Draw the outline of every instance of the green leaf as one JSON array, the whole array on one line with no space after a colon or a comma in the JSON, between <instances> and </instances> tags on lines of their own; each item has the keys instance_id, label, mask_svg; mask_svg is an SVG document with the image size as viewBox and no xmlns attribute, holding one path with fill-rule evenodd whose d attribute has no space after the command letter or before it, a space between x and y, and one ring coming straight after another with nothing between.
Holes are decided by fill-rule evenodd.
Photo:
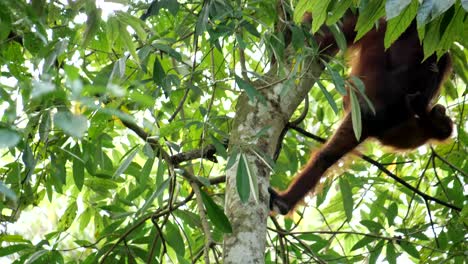
<instances>
[{"instance_id":1,"label":"green leaf","mask_svg":"<svg viewBox=\"0 0 468 264\"><path fill-rule=\"evenodd\" d=\"M41 97L54 91L55 91L56 87L55 86L52 82L48 81L40 81L34 80L33 83L33 89L31 93L31 97L32 99Z\"/></svg>"},{"instance_id":2,"label":"green leaf","mask_svg":"<svg viewBox=\"0 0 468 264\"><path fill-rule=\"evenodd\" d=\"M72 150L74 155L72 168L74 181L78 189L81 190L83 186L84 182L84 176L85 178L84 171L84 164L83 160L82 160L77 157L82 157L82 155L78 144L76 144L73 148Z\"/></svg>"},{"instance_id":3,"label":"green leaf","mask_svg":"<svg viewBox=\"0 0 468 264\"><path fill-rule=\"evenodd\" d=\"M85 181L85 185L94 190L99 191L106 191L110 190L115 189L119 186L118 185L115 181L108 179L106 179L94 177L92 178L86 178Z\"/></svg>"},{"instance_id":4,"label":"green leaf","mask_svg":"<svg viewBox=\"0 0 468 264\"><path fill-rule=\"evenodd\" d=\"M47 140L51 130L51 116L50 111L44 111L42 115L41 114L41 119L39 127L39 136L41 140L41 141L45 142Z\"/></svg>"},{"instance_id":5,"label":"green leaf","mask_svg":"<svg viewBox=\"0 0 468 264\"><path fill-rule=\"evenodd\" d=\"M40 259L44 254L49 253L49 250L43 249L42 249L33 253L28 259L25 263L25 264L40 263L41 263L40 261L36 262L36 261ZM50 262L50 257L49 260Z\"/></svg>"},{"instance_id":6,"label":"green leaf","mask_svg":"<svg viewBox=\"0 0 468 264\"><path fill-rule=\"evenodd\" d=\"M177 254L183 256L185 255L185 249L183 237L181 236L180 231L178 225L174 224L173 223L168 221L165 226L165 228L166 234L165 239L171 248L172 247Z\"/></svg>"},{"instance_id":7,"label":"green leaf","mask_svg":"<svg viewBox=\"0 0 468 264\"><path fill-rule=\"evenodd\" d=\"M155 43L151 46L158 50L162 51L172 57L178 61L182 62L182 57L180 53L174 49L167 45L165 45L161 43Z\"/></svg>"},{"instance_id":8,"label":"green leaf","mask_svg":"<svg viewBox=\"0 0 468 264\"><path fill-rule=\"evenodd\" d=\"M344 52L347 48L347 42L346 38L344 34L339 28L336 24L329 26L329 28L340 50Z\"/></svg>"},{"instance_id":9,"label":"green leaf","mask_svg":"<svg viewBox=\"0 0 468 264\"><path fill-rule=\"evenodd\" d=\"M141 184L145 185L148 183L149 177L151 173L154 163L155 159L153 158L148 158L145 163L142 169L141 168L141 173L139 178L137 178L137 181Z\"/></svg>"},{"instance_id":10,"label":"green leaf","mask_svg":"<svg viewBox=\"0 0 468 264\"><path fill-rule=\"evenodd\" d=\"M221 232L226 233L232 233L232 227L227 217L224 213L222 209L211 199L211 197L202 190L201 189L201 194L204 205L207 212L208 217L216 228L220 230Z\"/></svg>"},{"instance_id":11,"label":"green leaf","mask_svg":"<svg viewBox=\"0 0 468 264\"><path fill-rule=\"evenodd\" d=\"M166 74L158 58L156 57L154 61L153 68L153 73L152 77L155 84L160 85L162 85L164 78L165 80ZM168 96L168 94L165 95Z\"/></svg>"},{"instance_id":12,"label":"green leaf","mask_svg":"<svg viewBox=\"0 0 468 264\"><path fill-rule=\"evenodd\" d=\"M455 14L450 13L448 12L444 14L444 19L448 17L449 21L450 21L446 27L441 38L439 43L437 46L437 54L439 57L452 47L453 43L463 37L464 28L466 27L466 13L459 5L455 10Z\"/></svg>"},{"instance_id":13,"label":"green leaf","mask_svg":"<svg viewBox=\"0 0 468 264\"><path fill-rule=\"evenodd\" d=\"M401 241L400 246L403 250L413 257L417 259L420 259L420 255L418 250L416 249L414 245L413 245L407 241Z\"/></svg>"},{"instance_id":14,"label":"green leaf","mask_svg":"<svg viewBox=\"0 0 468 264\"><path fill-rule=\"evenodd\" d=\"M9 255L20 252L20 251L28 249L31 249L32 247L31 245L23 244L20 244L16 245L4 246L0 247L0 257L8 256Z\"/></svg>"},{"instance_id":15,"label":"green leaf","mask_svg":"<svg viewBox=\"0 0 468 264\"><path fill-rule=\"evenodd\" d=\"M379 233L379 231L384 229L384 227L379 223L375 222L371 220L363 220L359 222L361 223L361 224L368 228L368 230L374 233Z\"/></svg>"},{"instance_id":16,"label":"green leaf","mask_svg":"<svg viewBox=\"0 0 468 264\"><path fill-rule=\"evenodd\" d=\"M414 19L417 14L418 8L418 1L412 1L411 5L408 6L400 16L390 19L387 23L387 27L384 39L384 43L385 49L388 49L392 43L394 43L405 31L410 25ZM408 0L396 0L393 2L406 1ZM408 4L411 2L409 0ZM390 2L387 2L387 6L388 4Z\"/></svg>"},{"instance_id":17,"label":"green leaf","mask_svg":"<svg viewBox=\"0 0 468 264\"><path fill-rule=\"evenodd\" d=\"M385 15L385 0L374 0L368 2L368 3L359 15L358 20L356 26L357 33L356 40L358 40L361 38L369 31L373 28L376 21L380 18Z\"/></svg>"},{"instance_id":18,"label":"green leaf","mask_svg":"<svg viewBox=\"0 0 468 264\"><path fill-rule=\"evenodd\" d=\"M266 100L262 94L253 86L249 83L245 81L240 77L236 75L235 74L235 79L236 83L242 90L246 91L247 94L251 102L255 102L255 98L256 99L265 104L266 102Z\"/></svg>"},{"instance_id":19,"label":"green leaf","mask_svg":"<svg viewBox=\"0 0 468 264\"><path fill-rule=\"evenodd\" d=\"M461 0L462 7L464 8L467 13L468 11L468 0Z\"/></svg>"},{"instance_id":20,"label":"green leaf","mask_svg":"<svg viewBox=\"0 0 468 264\"><path fill-rule=\"evenodd\" d=\"M269 168L271 172L274 172L275 168L276 165L274 160L266 153L257 147L256 146L252 146L250 150L257 156L259 160L261 160L263 164Z\"/></svg>"},{"instance_id":21,"label":"green leaf","mask_svg":"<svg viewBox=\"0 0 468 264\"><path fill-rule=\"evenodd\" d=\"M139 150L138 144L137 146L135 146L131 149L125 154L126 157L120 165L116 170L113 176L114 179L118 177L123 173L125 172L125 171L128 167L135 157Z\"/></svg>"},{"instance_id":22,"label":"green leaf","mask_svg":"<svg viewBox=\"0 0 468 264\"><path fill-rule=\"evenodd\" d=\"M139 39L142 41L146 40L147 34L145 30L145 23L140 19L128 13L123 12L119 11L118 13L117 11L117 18L123 23L128 25L133 28Z\"/></svg>"},{"instance_id":23,"label":"green leaf","mask_svg":"<svg viewBox=\"0 0 468 264\"><path fill-rule=\"evenodd\" d=\"M436 18L444 13L455 4L455 0L447 0L439 1L441 0L436 0L433 5L431 15L433 19Z\"/></svg>"},{"instance_id":24,"label":"green leaf","mask_svg":"<svg viewBox=\"0 0 468 264\"><path fill-rule=\"evenodd\" d=\"M336 1L332 2L334 6L328 8L329 13L328 16L327 21L327 25L331 25L334 24L340 20L352 4L354 0L342 0L340 1Z\"/></svg>"},{"instance_id":25,"label":"green leaf","mask_svg":"<svg viewBox=\"0 0 468 264\"><path fill-rule=\"evenodd\" d=\"M119 23L119 27L118 32L120 36L121 40L122 39L125 46L128 50L138 65L140 65L140 61L138 55L136 51L136 46L131 36L127 30L126 27L126 25L122 23Z\"/></svg>"},{"instance_id":26,"label":"green leaf","mask_svg":"<svg viewBox=\"0 0 468 264\"><path fill-rule=\"evenodd\" d=\"M79 229L81 230L85 230L85 229L89 224L93 215L93 210L89 207L83 211L79 217Z\"/></svg>"},{"instance_id":27,"label":"green leaf","mask_svg":"<svg viewBox=\"0 0 468 264\"><path fill-rule=\"evenodd\" d=\"M196 36L200 36L202 33L206 31L208 23L208 19L210 8L210 1L204 1L203 4L202 9L198 16L197 22L195 28L195 30Z\"/></svg>"},{"instance_id":28,"label":"green leaf","mask_svg":"<svg viewBox=\"0 0 468 264\"><path fill-rule=\"evenodd\" d=\"M239 156L239 148L235 146L234 146L229 156L226 167L226 170L230 169L238 160Z\"/></svg>"},{"instance_id":29,"label":"green leaf","mask_svg":"<svg viewBox=\"0 0 468 264\"><path fill-rule=\"evenodd\" d=\"M398 16L399 16L402 11L410 4L412 0L387 0L385 6L387 20L389 20Z\"/></svg>"},{"instance_id":30,"label":"green leaf","mask_svg":"<svg viewBox=\"0 0 468 264\"><path fill-rule=\"evenodd\" d=\"M398 207L397 203L393 202L395 203L390 204L390 206L388 207L386 216L388 221L389 226L393 226L395 217L397 216L398 212Z\"/></svg>"},{"instance_id":31,"label":"green leaf","mask_svg":"<svg viewBox=\"0 0 468 264\"><path fill-rule=\"evenodd\" d=\"M240 199L243 204L247 203L250 196L250 191L251 193L249 178L250 177L246 162L243 153L241 153L240 156L238 163L236 177L236 186Z\"/></svg>"},{"instance_id":32,"label":"green leaf","mask_svg":"<svg viewBox=\"0 0 468 264\"><path fill-rule=\"evenodd\" d=\"M368 236L365 236L360 240L352 247L351 251L353 251L363 247L369 244L375 240L376 240L376 238Z\"/></svg>"},{"instance_id":33,"label":"green leaf","mask_svg":"<svg viewBox=\"0 0 468 264\"><path fill-rule=\"evenodd\" d=\"M19 135L16 131L6 128L0 128L0 149L3 148L8 148L16 146L20 140L20 136Z\"/></svg>"},{"instance_id":34,"label":"green leaf","mask_svg":"<svg viewBox=\"0 0 468 264\"><path fill-rule=\"evenodd\" d=\"M159 186L145 202L141 208L137 211L136 215L140 215L146 212L147 209L152 205L154 200L162 195L165 189L169 186L170 180L170 178L168 178L160 185Z\"/></svg>"},{"instance_id":35,"label":"green leaf","mask_svg":"<svg viewBox=\"0 0 468 264\"><path fill-rule=\"evenodd\" d=\"M300 0L297 4L294 10L294 21L298 24L302 22L303 15L307 12L310 12L311 8L314 3L312 1L306 0Z\"/></svg>"},{"instance_id":36,"label":"green leaf","mask_svg":"<svg viewBox=\"0 0 468 264\"><path fill-rule=\"evenodd\" d=\"M86 28L83 39L83 47L86 47L88 44L94 37L99 28L99 24L101 20L101 9L97 9L95 5L96 4L88 4L89 8L87 8L88 10L86 14L87 15Z\"/></svg>"},{"instance_id":37,"label":"green leaf","mask_svg":"<svg viewBox=\"0 0 468 264\"><path fill-rule=\"evenodd\" d=\"M242 27L248 32L254 36L259 38L261 37L260 33L259 33L254 25L249 22L245 20L241 22L240 26Z\"/></svg>"},{"instance_id":38,"label":"green leaf","mask_svg":"<svg viewBox=\"0 0 468 264\"><path fill-rule=\"evenodd\" d=\"M305 38L304 33L302 29L294 25L291 26L292 38L292 44L295 50L298 50L304 47L304 40Z\"/></svg>"},{"instance_id":39,"label":"green leaf","mask_svg":"<svg viewBox=\"0 0 468 264\"><path fill-rule=\"evenodd\" d=\"M319 80L317 83L317 84L322 92L326 98L333 111L336 113L334 114L338 114L339 111L335 101L333 98L333 97L327 90Z\"/></svg>"},{"instance_id":40,"label":"green leaf","mask_svg":"<svg viewBox=\"0 0 468 264\"><path fill-rule=\"evenodd\" d=\"M226 148L223 143L216 138L211 132L209 135L212 142L215 147L216 151L216 155L219 155L226 159L227 157L227 153Z\"/></svg>"},{"instance_id":41,"label":"green leaf","mask_svg":"<svg viewBox=\"0 0 468 264\"><path fill-rule=\"evenodd\" d=\"M16 194L1 181L0 182L0 194L2 194L11 200L16 204L17 198Z\"/></svg>"},{"instance_id":42,"label":"green leaf","mask_svg":"<svg viewBox=\"0 0 468 264\"><path fill-rule=\"evenodd\" d=\"M356 139L359 141L361 137L362 131L362 126L361 113L359 101L353 89L349 89L350 98L351 106L351 113L353 129Z\"/></svg>"},{"instance_id":43,"label":"green leaf","mask_svg":"<svg viewBox=\"0 0 468 264\"><path fill-rule=\"evenodd\" d=\"M396 264L397 258L399 254L396 253L394 244L392 242L388 242L386 248L386 258L389 264Z\"/></svg>"},{"instance_id":44,"label":"green leaf","mask_svg":"<svg viewBox=\"0 0 468 264\"><path fill-rule=\"evenodd\" d=\"M326 71L329 73L332 78L334 84L337 91L343 96L347 94L345 87L345 81L340 74L331 67L329 63L324 62L326 67Z\"/></svg>"},{"instance_id":45,"label":"green leaf","mask_svg":"<svg viewBox=\"0 0 468 264\"><path fill-rule=\"evenodd\" d=\"M431 55L437 50L439 42L440 42L440 26L442 19L439 18L426 26L426 31L425 36L423 40L423 46L425 57L425 59Z\"/></svg>"},{"instance_id":46,"label":"green leaf","mask_svg":"<svg viewBox=\"0 0 468 264\"><path fill-rule=\"evenodd\" d=\"M417 13L417 17L416 18L418 27L422 27L423 26L430 21L429 19L431 12L433 8L434 2L437 0L425 0L419 8Z\"/></svg>"},{"instance_id":47,"label":"green leaf","mask_svg":"<svg viewBox=\"0 0 468 264\"><path fill-rule=\"evenodd\" d=\"M54 116L54 124L58 127L62 129L65 133L73 137L79 138L83 137L88 128L88 121L85 116L81 115L75 115L69 112L65 112L57 112Z\"/></svg>"},{"instance_id":48,"label":"green leaf","mask_svg":"<svg viewBox=\"0 0 468 264\"><path fill-rule=\"evenodd\" d=\"M174 214L181 219L184 224L189 226L192 228L197 229L201 229L202 227L201 220L199 216L195 213L191 211L185 210L176 210L175 209Z\"/></svg>"},{"instance_id":49,"label":"green leaf","mask_svg":"<svg viewBox=\"0 0 468 264\"><path fill-rule=\"evenodd\" d=\"M368 263L371 264L377 263L378 257L379 257L385 242L385 240L380 240L374 248L375 249L371 250L371 254L369 256Z\"/></svg>"},{"instance_id":50,"label":"green leaf","mask_svg":"<svg viewBox=\"0 0 468 264\"><path fill-rule=\"evenodd\" d=\"M340 189L342 196L344 210L347 218L348 223L352 218L353 214L353 203L354 201L352 195L352 190L348 180L344 177L340 177L339 179L339 183Z\"/></svg>"},{"instance_id":51,"label":"green leaf","mask_svg":"<svg viewBox=\"0 0 468 264\"><path fill-rule=\"evenodd\" d=\"M65 211L61 218L59 219L57 227L57 230L62 231L66 231L73 223L76 217L78 208L77 205L76 201L72 201L74 202L71 202L67 209Z\"/></svg>"},{"instance_id":52,"label":"green leaf","mask_svg":"<svg viewBox=\"0 0 468 264\"><path fill-rule=\"evenodd\" d=\"M29 145L25 145L22 155L22 160L26 168L30 170L34 170L36 163L36 159L35 161L34 155L30 146Z\"/></svg>"},{"instance_id":53,"label":"green leaf","mask_svg":"<svg viewBox=\"0 0 468 264\"><path fill-rule=\"evenodd\" d=\"M327 12L328 4L329 6L331 0L322 0L318 1L311 1L311 7L310 11L311 11L313 16L312 27L312 33L316 33L324 23L326 20L327 16Z\"/></svg>"},{"instance_id":54,"label":"green leaf","mask_svg":"<svg viewBox=\"0 0 468 264\"><path fill-rule=\"evenodd\" d=\"M259 199L259 195L258 184L257 174L255 174L251 168L250 163L249 163L245 154L241 154L241 158L245 161L244 162L246 168L249 181L250 190L253 190L252 195L253 193L254 202L255 200L258 204ZM259 156L260 158L261 160L261 156ZM268 167L268 163L266 163L267 165ZM267 161L262 160L265 162ZM273 169L272 167L271 170Z\"/></svg>"},{"instance_id":55,"label":"green leaf","mask_svg":"<svg viewBox=\"0 0 468 264\"><path fill-rule=\"evenodd\" d=\"M359 77L353 75L351 78L352 81L350 82L351 86L356 88L361 98L363 98L366 102L369 108L374 115L376 114L376 111L373 104L369 99L365 92L365 85Z\"/></svg>"}]
</instances>

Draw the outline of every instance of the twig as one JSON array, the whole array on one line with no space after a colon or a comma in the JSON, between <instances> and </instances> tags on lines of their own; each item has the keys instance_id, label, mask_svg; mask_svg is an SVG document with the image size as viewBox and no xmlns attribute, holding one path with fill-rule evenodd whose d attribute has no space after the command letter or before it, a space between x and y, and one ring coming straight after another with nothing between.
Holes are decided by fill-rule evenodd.
<instances>
[{"instance_id":1,"label":"twig","mask_svg":"<svg viewBox=\"0 0 468 264\"><path fill-rule=\"evenodd\" d=\"M431 210L429 206L429 204L427 200L424 200L428 213L431 227L435 240L436 244L436 245L439 249L440 247L437 234L435 230L434 223L434 222L432 218Z\"/></svg>"},{"instance_id":2,"label":"twig","mask_svg":"<svg viewBox=\"0 0 468 264\"><path fill-rule=\"evenodd\" d=\"M203 230L205 234L205 238L204 253L205 263L209 264L210 262L209 255L209 251L211 247L213 244L213 240L211 234L210 228L209 226L205 208L202 199L200 188L198 184L194 181L191 181L190 184L192 187L193 191L194 191L200 217Z\"/></svg>"},{"instance_id":3,"label":"twig","mask_svg":"<svg viewBox=\"0 0 468 264\"><path fill-rule=\"evenodd\" d=\"M431 148L433 155L443 162L456 171L462 174L463 177L468 177L468 173L459 168L451 163L443 157L436 152L433 148Z\"/></svg>"},{"instance_id":4,"label":"twig","mask_svg":"<svg viewBox=\"0 0 468 264\"><path fill-rule=\"evenodd\" d=\"M205 146L202 150L198 149L180 153L174 155L170 155L166 152L162 150L161 146L158 141L153 138L139 126L132 122L126 121L121 119L122 123L128 128L134 132L142 139L149 144L155 152L155 156L159 156L160 151L164 160L169 162L175 166L183 162L200 158L204 158L211 161L216 163L217 161L215 154L216 154L216 149L214 145Z\"/></svg>"},{"instance_id":5,"label":"twig","mask_svg":"<svg viewBox=\"0 0 468 264\"><path fill-rule=\"evenodd\" d=\"M149 219L153 218L155 219L170 213L180 207L186 204L193 198L195 192L191 192L184 200L169 208L166 207L154 213L150 213L144 216L134 224L126 231L119 238L108 250L103 256L99 263L104 263L109 254L114 250L117 245L121 242L130 234L136 229L143 224Z\"/></svg>"}]
</instances>

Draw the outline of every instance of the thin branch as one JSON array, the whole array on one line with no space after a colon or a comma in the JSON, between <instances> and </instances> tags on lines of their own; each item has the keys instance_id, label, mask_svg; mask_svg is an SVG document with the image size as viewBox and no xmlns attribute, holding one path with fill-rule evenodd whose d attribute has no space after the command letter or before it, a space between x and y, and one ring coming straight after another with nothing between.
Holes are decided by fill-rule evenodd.
<instances>
[{"instance_id":1,"label":"thin branch","mask_svg":"<svg viewBox=\"0 0 468 264\"><path fill-rule=\"evenodd\" d=\"M241 74L243 78L246 82L250 82L249 78L247 74L246 61L245 57L245 53L244 49L239 46L239 54L241 70Z\"/></svg>"},{"instance_id":2,"label":"thin branch","mask_svg":"<svg viewBox=\"0 0 468 264\"><path fill-rule=\"evenodd\" d=\"M202 158L209 160L215 163L217 163L217 159L215 155L216 153L216 149L214 145L207 145L209 146L205 146L202 150L198 149L192 150L189 151L176 154L170 157L169 158L174 165L175 165L179 164L183 162L197 159Z\"/></svg>"},{"instance_id":3,"label":"thin branch","mask_svg":"<svg viewBox=\"0 0 468 264\"><path fill-rule=\"evenodd\" d=\"M194 72L197 66L196 64L197 56L196 56L198 49L198 36L195 32L195 34L193 34L194 40L194 48L192 66L192 71L190 74L190 78L188 81L186 90L182 99L179 103L176 109L173 114L172 114L168 120L169 123L173 121L179 112L180 112L184 105L190 91L193 80Z\"/></svg>"},{"instance_id":4,"label":"thin branch","mask_svg":"<svg viewBox=\"0 0 468 264\"><path fill-rule=\"evenodd\" d=\"M142 139L149 144L155 152L155 156L159 156L160 151L163 158L175 166L183 162L192 160L202 158L209 160L216 163L217 161L215 154L216 154L216 149L214 145L205 146L202 150L198 149L192 150L185 152L179 153L174 155L170 155L162 150L161 146L158 141L153 138L139 126L132 122L126 121L121 119L122 123L128 128L134 132Z\"/></svg>"},{"instance_id":5,"label":"thin branch","mask_svg":"<svg viewBox=\"0 0 468 264\"><path fill-rule=\"evenodd\" d=\"M424 200L427 210L429 218L432 231L435 239L436 245L439 249L440 247L437 234L435 230L434 223L431 212L430 206L427 200Z\"/></svg>"},{"instance_id":6,"label":"thin branch","mask_svg":"<svg viewBox=\"0 0 468 264\"><path fill-rule=\"evenodd\" d=\"M205 234L204 256L205 262L205 263L209 264L210 262L209 255L209 251L211 247L213 244L213 240L211 234L210 228L208 223L208 219L206 214L206 210L204 206L204 204L202 200L201 191L199 186L195 181L191 181L190 184L195 194L195 196L201 221L202 227Z\"/></svg>"},{"instance_id":7,"label":"thin branch","mask_svg":"<svg viewBox=\"0 0 468 264\"><path fill-rule=\"evenodd\" d=\"M144 216L135 223L126 231L119 238L107 251L103 256L99 263L105 263L105 261L108 256L115 248L118 244L119 244L129 235L135 230L143 224L149 219L155 219L168 214L182 206L187 204L193 197L195 192L191 192L184 200L178 203L170 208L166 207L157 211L154 213L150 213Z\"/></svg>"},{"instance_id":8,"label":"thin branch","mask_svg":"<svg viewBox=\"0 0 468 264\"><path fill-rule=\"evenodd\" d=\"M468 177L468 173L466 172L454 165L450 162L440 155L432 148L431 148L433 155L446 164L454 170L460 173L464 177Z\"/></svg>"}]
</instances>

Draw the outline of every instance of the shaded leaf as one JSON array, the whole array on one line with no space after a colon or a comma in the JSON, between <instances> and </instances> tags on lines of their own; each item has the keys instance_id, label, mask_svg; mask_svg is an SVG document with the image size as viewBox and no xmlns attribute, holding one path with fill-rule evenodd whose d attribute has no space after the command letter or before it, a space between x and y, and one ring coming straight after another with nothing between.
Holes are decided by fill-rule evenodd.
<instances>
[{"instance_id":1,"label":"shaded leaf","mask_svg":"<svg viewBox=\"0 0 468 264\"><path fill-rule=\"evenodd\" d=\"M361 137L362 132L362 128L361 111L359 101L353 89L349 89L350 98L351 106L351 113L353 129L356 139L359 141Z\"/></svg>"},{"instance_id":2,"label":"shaded leaf","mask_svg":"<svg viewBox=\"0 0 468 264\"><path fill-rule=\"evenodd\" d=\"M365 236L360 240L352 247L351 251L353 251L363 247L369 244L375 240L376 240L376 238L368 236Z\"/></svg>"},{"instance_id":3,"label":"shaded leaf","mask_svg":"<svg viewBox=\"0 0 468 264\"><path fill-rule=\"evenodd\" d=\"M410 25L414 19L417 13L418 7L418 1L413 1L404 11L400 16L393 18L395 19L390 19L387 23L387 29L385 33L384 41L384 45L386 49L400 37ZM395 0L398 1L406 1L408 0ZM409 5L411 1L407 1ZM387 6L388 4L390 2L387 2Z\"/></svg>"},{"instance_id":4,"label":"shaded leaf","mask_svg":"<svg viewBox=\"0 0 468 264\"><path fill-rule=\"evenodd\" d=\"M17 198L16 194L1 181L0 182L0 194L2 194L11 200L16 204Z\"/></svg>"},{"instance_id":5,"label":"shaded leaf","mask_svg":"<svg viewBox=\"0 0 468 264\"><path fill-rule=\"evenodd\" d=\"M216 228L218 228L221 232L226 233L232 233L232 227L227 217L224 213L224 212L211 198L211 197L202 190L201 189L201 194L202 198L208 217Z\"/></svg>"},{"instance_id":6,"label":"shaded leaf","mask_svg":"<svg viewBox=\"0 0 468 264\"><path fill-rule=\"evenodd\" d=\"M387 0L385 5L386 15L387 19L389 20L396 17L400 15L403 10L410 4L412 0Z\"/></svg>"},{"instance_id":7,"label":"shaded leaf","mask_svg":"<svg viewBox=\"0 0 468 264\"><path fill-rule=\"evenodd\" d=\"M390 264L396 264L397 262L397 258L399 254L396 253L394 244L390 242L388 242L386 248L386 258L389 263Z\"/></svg>"},{"instance_id":8,"label":"shaded leaf","mask_svg":"<svg viewBox=\"0 0 468 264\"><path fill-rule=\"evenodd\" d=\"M169 221L167 221L165 225L166 234L165 239L169 245L171 247L172 247L177 254L183 256L185 253L184 239L180 233L179 227L175 224Z\"/></svg>"},{"instance_id":9,"label":"shaded leaf","mask_svg":"<svg viewBox=\"0 0 468 264\"><path fill-rule=\"evenodd\" d=\"M235 74L235 79L236 83L239 87L240 88L246 92L251 102L255 102L255 98L256 99L263 103L266 103L266 100L262 94L253 86L249 83L245 81L240 77L236 75Z\"/></svg>"},{"instance_id":10,"label":"shaded leaf","mask_svg":"<svg viewBox=\"0 0 468 264\"><path fill-rule=\"evenodd\" d=\"M332 78L334 84L337 91L343 96L347 94L345 87L345 81L341 75L336 71L327 63L325 64L327 72L329 73Z\"/></svg>"},{"instance_id":11,"label":"shaded leaf","mask_svg":"<svg viewBox=\"0 0 468 264\"><path fill-rule=\"evenodd\" d=\"M57 230L61 231L65 231L71 226L74 221L76 217L78 208L77 205L76 201L74 201L70 203L68 207L65 211L63 215L61 217L58 222Z\"/></svg>"},{"instance_id":12,"label":"shaded leaf","mask_svg":"<svg viewBox=\"0 0 468 264\"><path fill-rule=\"evenodd\" d=\"M353 203L354 201L352 195L352 190L348 180L344 177L340 177L339 179L339 183L340 189L342 196L344 210L347 218L348 223L352 218L353 214Z\"/></svg>"},{"instance_id":13,"label":"shaded leaf","mask_svg":"<svg viewBox=\"0 0 468 264\"><path fill-rule=\"evenodd\" d=\"M333 97L326 89L320 81L318 81L317 84L326 98L333 111L336 113L334 114L338 114L338 110L339 111L335 101L333 98Z\"/></svg>"},{"instance_id":14,"label":"shaded leaf","mask_svg":"<svg viewBox=\"0 0 468 264\"><path fill-rule=\"evenodd\" d=\"M133 148L128 151L125 155L127 156L116 170L113 176L114 179L121 175L121 174L125 172L125 171L128 167L135 157L139 150L139 148L138 146L134 146Z\"/></svg>"},{"instance_id":15,"label":"shaded leaf","mask_svg":"<svg viewBox=\"0 0 468 264\"><path fill-rule=\"evenodd\" d=\"M415 246L410 243L406 241L401 241L400 246L403 250L413 257L417 259L420 259L420 255L418 250L415 247Z\"/></svg>"},{"instance_id":16,"label":"shaded leaf","mask_svg":"<svg viewBox=\"0 0 468 264\"><path fill-rule=\"evenodd\" d=\"M82 155L80 151L79 145L78 144L74 146L72 150L74 155L72 168L74 181L78 189L81 190L84 183L84 164L83 160L82 160L77 157L82 157Z\"/></svg>"},{"instance_id":17,"label":"shaded leaf","mask_svg":"<svg viewBox=\"0 0 468 264\"><path fill-rule=\"evenodd\" d=\"M168 178L160 185L158 187L152 194L145 202L142 207L138 210L136 214L139 215L140 215L146 212L146 211L153 203L153 202L156 198L161 196L166 188L168 187L170 182L170 178Z\"/></svg>"},{"instance_id":18,"label":"shaded leaf","mask_svg":"<svg viewBox=\"0 0 468 264\"><path fill-rule=\"evenodd\" d=\"M16 146L19 143L20 139L20 135L15 131L10 129L4 128L0 128L0 148L8 148Z\"/></svg>"},{"instance_id":19,"label":"shaded leaf","mask_svg":"<svg viewBox=\"0 0 468 264\"><path fill-rule=\"evenodd\" d=\"M75 115L69 112L57 112L54 116L54 124L58 127L62 129L65 133L73 137L79 138L83 137L88 127L88 121L85 116L81 115Z\"/></svg>"},{"instance_id":20,"label":"shaded leaf","mask_svg":"<svg viewBox=\"0 0 468 264\"><path fill-rule=\"evenodd\" d=\"M249 180L250 177L248 168L246 167L248 166L245 160L243 153L241 153L240 156L238 163L236 177L236 186L240 199L243 204L247 203L250 196L251 188Z\"/></svg>"}]
</instances>

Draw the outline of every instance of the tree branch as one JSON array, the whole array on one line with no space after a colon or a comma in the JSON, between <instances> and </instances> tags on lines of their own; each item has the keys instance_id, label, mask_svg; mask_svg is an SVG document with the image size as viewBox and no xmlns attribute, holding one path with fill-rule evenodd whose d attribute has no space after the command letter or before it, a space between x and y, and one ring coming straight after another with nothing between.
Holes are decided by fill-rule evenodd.
<instances>
[{"instance_id":1,"label":"tree branch","mask_svg":"<svg viewBox=\"0 0 468 264\"><path fill-rule=\"evenodd\" d=\"M162 148L158 141L153 138L139 126L132 122L126 121L121 119L122 123L128 128L134 132L142 139L149 144L155 152L156 157L161 153L164 159L170 162L175 166L183 162L192 160L200 158L203 158L211 161L217 163L216 152L216 147L212 144L206 146L201 149L197 149L184 152L173 155L172 156L162 150Z\"/></svg>"}]
</instances>

